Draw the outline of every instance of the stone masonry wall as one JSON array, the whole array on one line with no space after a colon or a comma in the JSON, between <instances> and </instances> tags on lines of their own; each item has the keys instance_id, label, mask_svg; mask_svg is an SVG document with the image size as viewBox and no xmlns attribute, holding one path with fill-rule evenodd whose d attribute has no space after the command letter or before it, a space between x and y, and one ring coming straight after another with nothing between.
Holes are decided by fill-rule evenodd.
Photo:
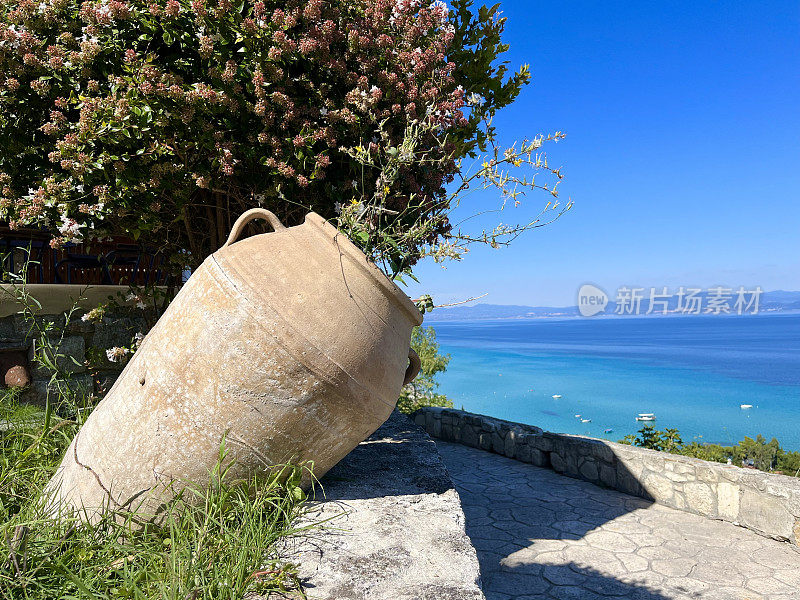
<instances>
[{"instance_id":1,"label":"stone masonry wall","mask_svg":"<svg viewBox=\"0 0 800 600\"><path fill-rule=\"evenodd\" d=\"M490 451L541 467L550 468L562 474L645 498L667 506L746 527L761 534L800 545L800 479L722 464L585 437L547 432L537 427L519 424L457 410L430 407L417 410L411 417L433 437Z\"/></svg>"},{"instance_id":2,"label":"stone masonry wall","mask_svg":"<svg viewBox=\"0 0 800 600\"><path fill-rule=\"evenodd\" d=\"M70 374L70 381L81 388L101 394L109 390L125 365L107 360L105 350L117 346L130 346L132 337L137 331L145 331L145 322L141 319L107 314L99 323L84 322L78 313L66 326L65 335L54 353L63 355L58 361L59 367ZM39 337L38 330L18 314L0 318L0 352L21 352L27 355L32 382L22 395L24 401L39 404L44 403L51 374L48 370L33 363L32 357ZM65 319L63 315L41 315L37 317L40 323L49 322L54 324L48 336L51 344L57 344L65 327Z\"/></svg>"}]
</instances>

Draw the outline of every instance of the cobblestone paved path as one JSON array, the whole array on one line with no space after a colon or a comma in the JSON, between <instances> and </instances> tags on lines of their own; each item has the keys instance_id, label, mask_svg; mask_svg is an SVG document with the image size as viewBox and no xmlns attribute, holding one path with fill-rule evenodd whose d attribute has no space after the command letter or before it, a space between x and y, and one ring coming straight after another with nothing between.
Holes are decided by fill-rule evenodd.
<instances>
[{"instance_id":1,"label":"cobblestone paved path","mask_svg":"<svg viewBox=\"0 0 800 600\"><path fill-rule=\"evenodd\" d=\"M502 600L631 598L638 600L800 600L800 551L788 544L768 539L740 527L671 509L484 451L437 440L439 451L462 499L467 531L477 551L487 600Z\"/></svg>"}]
</instances>

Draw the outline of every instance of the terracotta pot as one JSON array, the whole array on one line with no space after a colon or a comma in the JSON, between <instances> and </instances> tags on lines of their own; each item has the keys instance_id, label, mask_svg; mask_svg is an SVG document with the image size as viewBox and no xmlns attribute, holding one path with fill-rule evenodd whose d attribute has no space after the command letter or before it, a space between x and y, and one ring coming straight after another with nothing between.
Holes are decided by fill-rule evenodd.
<instances>
[{"instance_id":1,"label":"terracotta pot","mask_svg":"<svg viewBox=\"0 0 800 600\"><path fill-rule=\"evenodd\" d=\"M155 511L187 482L205 483L218 460L223 436L233 466L232 478L267 472L270 465L314 461L314 476L320 477L390 417L402 385L417 376L420 360L409 346L412 328L423 321L415 305L341 233L317 214L309 213L301 226L285 228L273 213L256 208L239 217L225 246L208 258L190 278L73 441L50 486L56 505L87 509L90 514L108 505ZM256 218L266 219L276 231L236 241L247 223Z\"/></svg>"}]
</instances>

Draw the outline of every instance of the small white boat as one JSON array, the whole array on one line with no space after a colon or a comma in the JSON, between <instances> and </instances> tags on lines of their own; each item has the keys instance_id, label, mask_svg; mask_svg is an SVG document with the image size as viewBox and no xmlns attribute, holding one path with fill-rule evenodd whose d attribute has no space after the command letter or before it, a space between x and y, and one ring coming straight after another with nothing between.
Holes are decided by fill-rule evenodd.
<instances>
[{"instance_id":1,"label":"small white boat","mask_svg":"<svg viewBox=\"0 0 800 600\"><path fill-rule=\"evenodd\" d=\"M584 423L589 423L593 420L591 419L581 419L581 422Z\"/></svg>"},{"instance_id":2,"label":"small white boat","mask_svg":"<svg viewBox=\"0 0 800 600\"><path fill-rule=\"evenodd\" d=\"M649 422L656 421L656 417L654 413L641 413L636 417L636 421Z\"/></svg>"},{"instance_id":3,"label":"small white boat","mask_svg":"<svg viewBox=\"0 0 800 600\"><path fill-rule=\"evenodd\" d=\"M749 409L753 408L753 405L749 404L741 404L740 407L741 410Z\"/></svg>"},{"instance_id":4,"label":"small white boat","mask_svg":"<svg viewBox=\"0 0 800 600\"><path fill-rule=\"evenodd\" d=\"M613 430L612 428L608 428L604 430L605 435L613 432Z\"/></svg>"},{"instance_id":5,"label":"small white boat","mask_svg":"<svg viewBox=\"0 0 800 600\"><path fill-rule=\"evenodd\" d=\"M563 396L559 394L555 394L551 396L553 397L551 398L556 399L561 399L562 397Z\"/></svg>"}]
</instances>

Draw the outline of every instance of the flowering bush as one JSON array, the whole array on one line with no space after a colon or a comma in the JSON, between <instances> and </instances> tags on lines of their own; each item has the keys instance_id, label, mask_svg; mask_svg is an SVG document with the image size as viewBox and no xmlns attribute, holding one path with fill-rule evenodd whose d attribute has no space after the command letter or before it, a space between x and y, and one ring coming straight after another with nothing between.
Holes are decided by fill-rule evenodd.
<instances>
[{"instance_id":1,"label":"flowering bush","mask_svg":"<svg viewBox=\"0 0 800 600\"><path fill-rule=\"evenodd\" d=\"M484 150L494 140L490 120L495 111L513 101L529 78L527 67L510 76L497 58L508 48L500 41L504 23L496 8L472 11L472 0L453 0L450 8L439 0L240 0L25 0L0 3L0 216L14 227L39 223L57 232L54 245L114 233L127 233L173 258L176 268L195 265L224 242L232 220L245 209L261 205L273 210L288 224L298 223L309 209L341 221L344 230L386 264L390 275L406 271L425 253L443 253L438 244L452 235L448 216L452 201L445 188L461 171L460 159ZM488 182L503 161L518 164L520 154L494 156L479 173Z\"/></svg>"}]
</instances>

